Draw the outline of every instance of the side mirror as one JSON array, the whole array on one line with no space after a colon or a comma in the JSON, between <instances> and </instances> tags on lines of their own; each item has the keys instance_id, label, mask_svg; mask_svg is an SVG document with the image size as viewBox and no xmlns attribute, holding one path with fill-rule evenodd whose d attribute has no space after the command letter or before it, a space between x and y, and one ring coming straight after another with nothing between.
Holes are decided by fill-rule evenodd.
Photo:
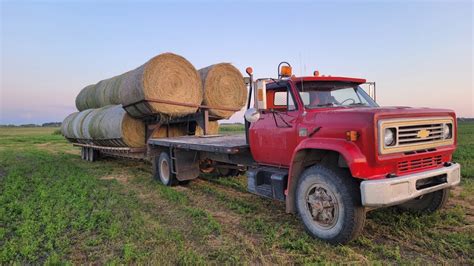
<instances>
[{"instance_id":1,"label":"side mirror","mask_svg":"<svg viewBox=\"0 0 474 266\"><path fill-rule=\"evenodd\" d=\"M248 108L250 109L246 110L245 115L244 113L245 120L251 123L258 121L260 117L260 115L259 111L255 108Z\"/></svg>"}]
</instances>

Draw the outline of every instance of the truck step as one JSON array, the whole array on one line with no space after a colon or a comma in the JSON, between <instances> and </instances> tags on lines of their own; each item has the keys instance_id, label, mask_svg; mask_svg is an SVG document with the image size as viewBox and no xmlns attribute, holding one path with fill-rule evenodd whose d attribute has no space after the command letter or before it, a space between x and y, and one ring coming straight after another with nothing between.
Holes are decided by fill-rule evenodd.
<instances>
[{"instance_id":1,"label":"truck step","mask_svg":"<svg viewBox=\"0 0 474 266\"><path fill-rule=\"evenodd\" d=\"M284 169L275 168L267 167L261 167L248 170L247 174L248 180L248 191L255 194L266 197L282 201L286 200L284 192L286 189L288 172Z\"/></svg>"}]
</instances>

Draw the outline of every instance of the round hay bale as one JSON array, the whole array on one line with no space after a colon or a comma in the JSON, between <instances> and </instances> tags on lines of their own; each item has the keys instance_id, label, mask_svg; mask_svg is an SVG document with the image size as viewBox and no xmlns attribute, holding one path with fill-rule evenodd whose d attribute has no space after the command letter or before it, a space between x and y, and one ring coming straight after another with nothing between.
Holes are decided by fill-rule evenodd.
<instances>
[{"instance_id":1,"label":"round hay bale","mask_svg":"<svg viewBox=\"0 0 474 266\"><path fill-rule=\"evenodd\" d=\"M157 129L155 129L152 135L152 138L157 138L176 137L188 135L188 128L186 124L173 124L168 127L165 125L162 126Z\"/></svg>"},{"instance_id":2,"label":"round hay bale","mask_svg":"<svg viewBox=\"0 0 474 266\"><path fill-rule=\"evenodd\" d=\"M198 73L191 63L181 56L170 53L164 53L153 58L143 65L133 70L109 79L103 80L94 85L87 86L80 92L76 99L76 107L81 111L90 108L99 108L108 105L122 104L124 106L135 104L124 108L132 117L141 117L153 114L160 113L172 116L182 116L196 112L202 101L203 95L201 82ZM151 99L180 103L189 106L181 106L168 103L163 103L147 101Z\"/></svg>"},{"instance_id":3,"label":"round hay bale","mask_svg":"<svg viewBox=\"0 0 474 266\"><path fill-rule=\"evenodd\" d=\"M142 121L135 119L128 115L120 105L110 105L96 109L89 109L69 115L63 122L61 129L62 133L69 141L87 144L93 144L101 146L122 147L145 147L145 126Z\"/></svg>"},{"instance_id":4,"label":"round hay bale","mask_svg":"<svg viewBox=\"0 0 474 266\"><path fill-rule=\"evenodd\" d=\"M88 109L86 110L78 113L71 122L72 130L73 135L76 140L81 143L86 143L82 128L83 127L83 123L85 119L93 110L94 109Z\"/></svg>"},{"instance_id":5,"label":"round hay bale","mask_svg":"<svg viewBox=\"0 0 474 266\"><path fill-rule=\"evenodd\" d=\"M66 117L63 121L61 125L61 132L64 137L72 141L75 141L72 128L72 123L71 123L74 119L79 113L80 112L74 112Z\"/></svg>"},{"instance_id":6,"label":"round hay bale","mask_svg":"<svg viewBox=\"0 0 474 266\"><path fill-rule=\"evenodd\" d=\"M107 106L94 110L85 124L84 130L88 129L88 135L94 144L99 145L133 147L141 147L145 146L145 124L139 120L131 118L120 105L110 105L112 106Z\"/></svg>"},{"instance_id":7,"label":"round hay bale","mask_svg":"<svg viewBox=\"0 0 474 266\"><path fill-rule=\"evenodd\" d=\"M210 121L208 125L207 134L208 135L217 135L219 132L219 125L217 121ZM196 125L195 135L197 136L201 136L204 135L204 132L203 128L198 125Z\"/></svg>"},{"instance_id":8,"label":"round hay bale","mask_svg":"<svg viewBox=\"0 0 474 266\"><path fill-rule=\"evenodd\" d=\"M222 118L226 119L233 115L237 111L241 109L245 105L247 98L247 89L245 85L243 77L239 70L230 64L228 63L221 63L219 64L211 65L198 71L203 85L204 94L203 99L203 104L212 107L221 107L234 109L234 111L214 109L210 109L210 114Z\"/></svg>"}]
</instances>

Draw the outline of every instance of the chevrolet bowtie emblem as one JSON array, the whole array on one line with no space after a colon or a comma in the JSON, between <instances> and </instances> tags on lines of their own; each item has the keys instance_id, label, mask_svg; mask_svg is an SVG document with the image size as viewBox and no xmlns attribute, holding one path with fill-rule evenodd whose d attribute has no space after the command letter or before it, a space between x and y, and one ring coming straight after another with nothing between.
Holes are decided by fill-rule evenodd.
<instances>
[{"instance_id":1,"label":"chevrolet bowtie emblem","mask_svg":"<svg viewBox=\"0 0 474 266\"><path fill-rule=\"evenodd\" d=\"M430 135L430 131L428 130L422 129L424 130L419 130L417 134L417 137L422 139L426 138Z\"/></svg>"}]
</instances>

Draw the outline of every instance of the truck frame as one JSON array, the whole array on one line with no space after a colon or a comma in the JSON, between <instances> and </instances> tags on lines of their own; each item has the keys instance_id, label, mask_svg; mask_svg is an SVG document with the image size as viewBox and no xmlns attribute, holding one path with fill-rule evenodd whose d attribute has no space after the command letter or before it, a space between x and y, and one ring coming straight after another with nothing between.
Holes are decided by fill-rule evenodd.
<instances>
[{"instance_id":1,"label":"truck frame","mask_svg":"<svg viewBox=\"0 0 474 266\"><path fill-rule=\"evenodd\" d=\"M396 206L404 210L419 212L433 212L445 205L451 187L460 183L460 165L451 161L456 145L456 119L453 111L439 109L381 108L356 88L367 81L363 79L342 77L320 76L316 71L312 77L295 77L291 75L291 66L283 61L278 67L279 78L253 79L253 69L247 68L248 77L245 81L249 88L249 95L245 117L245 134L219 135L207 135L208 121L218 119L209 115L210 106L200 106L198 113L184 117L171 119L159 114L146 118L146 148L105 147L80 143L73 144L80 147L83 160L94 161L102 155L149 161L152 165L154 178L168 186L177 185L196 178L202 173L216 172L224 176L234 176L246 171L249 192L286 203L286 212L298 214L310 236L335 244L345 243L359 236L365 222L366 212L381 207ZM151 138L154 129L164 126L170 126L176 123L187 123L191 135L197 124L204 129L204 135L161 138ZM332 92L346 87L353 88L357 94L341 102L329 97L333 102L315 105L322 108L310 108L308 101L320 91ZM321 86L316 89L303 90L303 86ZM387 145L391 133L395 141ZM276 104L277 99L283 99L284 104ZM356 103L356 96L361 103Z\"/></svg>"}]
</instances>

